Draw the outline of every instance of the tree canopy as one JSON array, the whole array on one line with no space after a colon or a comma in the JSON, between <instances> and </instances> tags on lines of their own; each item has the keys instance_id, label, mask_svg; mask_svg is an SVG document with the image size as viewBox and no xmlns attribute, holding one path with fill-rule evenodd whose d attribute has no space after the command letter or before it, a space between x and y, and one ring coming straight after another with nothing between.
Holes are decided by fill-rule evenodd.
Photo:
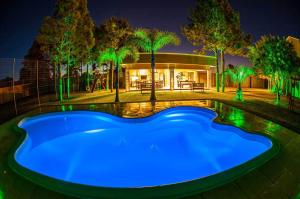
<instances>
[{"instance_id":1,"label":"tree canopy","mask_svg":"<svg viewBox=\"0 0 300 199\"><path fill-rule=\"evenodd\" d=\"M277 36L263 36L255 45L250 47L249 53L249 57L256 68L260 73L270 78L275 85L276 90L278 99L279 100L283 90L284 84L286 84L286 87L289 87L289 81L293 76L297 76L299 73L300 61L291 43L288 42L285 38Z\"/></svg>"},{"instance_id":2,"label":"tree canopy","mask_svg":"<svg viewBox=\"0 0 300 199\"><path fill-rule=\"evenodd\" d=\"M143 51L151 53L152 52L156 53L158 50L166 46L171 44L175 45L179 45L180 44L180 40L178 36L174 33L170 32L166 32L155 29L137 29L134 33L134 35L136 39L137 46L140 47Z\"/></svg>"},{"instance_id":3,"label":"tree canopy","mask_svg":"<svg viewBox=\"0 0 300 199\"><path fill-rule=\"evenodd\" d=\"M48 54L52 63L59 67L60 84L62 84L61 77L61 70L62 66L67 66L67 91L68 99L70 96L70 67L74 66L83 62L87 62L90 57L90 51L94 45L94 25L87 8L87 0L57 0L54 11L52 16L45 17L44 21L40 29L37 37L37 41L41 47L41 49L44 53ZM60 86L60 99L62 99L62 87Z\"/></svg>"},{"instance_id":4,"label":"tree canopy","mask_svg":"<svg viewBox=\"0 0 300 199\"><path fill-rule=\"evenodd\" d=\"M239 84L243 83L245 79L251 75L255 74L254 69L251 67L249 67L241 65L242 66L235 66L231 69L229 69L226 71L228 75L230 75L232 81Z\"/></svg>"},{"instance_id":5,"label":"tree canopy","mask_svg":"<svg viewBox=\"0 0 300 199\"><path fill-rule=\"evenodd\" d=\"M139 58L138 57L138 52L137 50L131 41L131 38L133 34L133 29L127 20L120 18L112 17L103 23L100 27L96 29L96 44L95 51L97 56L97 60L99 64L106 62L111 62L115 65L116 79L116 93L115 102L119 102L119 72L121 72L121 65L123 61L126 57L131 56L135 59Z\"/></svg>"},{"instance_id":6,"label":"tree canopy","mask_svg":"<svg viewBox=\"0 0 300 199\"><path fill-rule=\"evenodd\" d=\"M182 32L185 36L193 45L198 47L197 52L202 54L206 51L213 51L217 59L216 58L217 63L216 64L217 68L216 75L216 88L219 93L219 53L221 53L221 58L223 71L222 76L222 89L224 92L225 84L225 60L224 53L228 53L232 55L246 55L245 51L250 43L251 39L249 35L245 36L241 30L240 23L240 17L238 12L234 11L227 0L197 0L196 6L192 11L188 19L190 24L182 27Z\"/></svg>"},{"instance_id":7,"label":"tree canopy","mask_svg":"<svg viewBox=\"0 0 300 199\"><path fill-rule=\"evenodd\" d=\"M108 48L99 54L98 61L100 63L108 62L106 61L113 61L116 65L120 66L118 65L122 64L124 59L129 56L133 58L133 60L137 61L139 57L139 56L138 52L136 48L129 45L125 45L117 50L113 48Z\"/></svg>"},{"instance_id":8,"label":"tree canopy","mask_svg":"<svg viewBox=\"0 0 300 199\"><path fill-rule=\"evenodd\" d=\"M238 12L234 11L227 0L197 0L196 6L192 11L188 19L190 24L182 27L182 32L185 36L193 45L201 48L200 52L222 50L228 53L233 54L242 54L242 50L249 44L251 40L249 35L245 36L240 27L240 17Z\"/></svg>"},{"instance_id":9,"label":"tree canopy","mask_svg":"<svg viewBox=\"0 0 300 199\"><path fill-rule=\"evenodd\" d=\"M254 69L251 67L249 67L241 65L242 66L234 66L234 67L227 70L226 69L226 73L231 77L231 80L235 82L238 86L236 93L236 99L240 101L243 101L242 87L241 85L245 80L248 77L255 74Z\"/></svg>"},{"instance_id":10,"label":"tree canopy","mask_svg":"<svg viewBox=\"0 0 300 199\"><path fill-rule=\"evenodd\" d=\"M89 55L89 50L94 47L95 42L94 35L94 24L92 19L89 14L87 6L87 0L57 0L56 3L54 13L52 16L45 17L44 21L39 31L37 38L37 42L41 45L41 49L46 53L50 55L51 61L55 62L59 62L59 64L63 64L67 63L73 65L74 65L80 62L87 62Z\"/></svg>"},{"instance_id":11,"label":"tree canopy","mask_svg":"<svg viewBox=\"0 0 300 199\"><path fill-rule=\"evenodd\" d=\"M126 19L114 17L111 17L98 27L97 26L95 34L96 40L96 47L97 51L102 51L108 48L112 48L116 49L120 48L126 44L129 38L130 37L131 37L133 33L133 29L132 27Z\"/></svg>"},{"instance_id":12,"label":"tree canopy","mask_svg":"<svg viewBox=\"0 0 300 199\"><path fill-rule=\"evenodd\" d=\"M101 63L102 63L110 61L114 62L114 63L116 67L116 93L115 102L119 102L119 72L121 69L121 65L126 57L130 56L136 61L139 57L139 55L137 50L134 46L126 44L123 45L123 46L117 49L113 48L108 48L101 52L100 53L98 58L98 62Z\"/></svg>"}]
</instances>

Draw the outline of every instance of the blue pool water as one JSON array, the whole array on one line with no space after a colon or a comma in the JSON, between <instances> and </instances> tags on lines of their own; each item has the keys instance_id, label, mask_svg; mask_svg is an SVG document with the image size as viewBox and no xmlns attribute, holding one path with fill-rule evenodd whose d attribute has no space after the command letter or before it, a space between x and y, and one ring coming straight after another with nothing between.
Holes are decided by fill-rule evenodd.
<instances>
[{"instance_id":1,"label":"blue pool water","mask_svg":"<svg viewBox=\"0 0 300 199\"><path fill-rule=\"evenodd\" d=\"M15 153L15 159L21 165L31 170L50 177L64 181L92 186L126 188L156 186L178 183L198 179L216 174L237 166L250 160L262 154L272 147L272 142L267 138L259 135L247 133L235 127L217 124L211 121L216 117L216 113L208 109L191 107L178 107L165 110L147 118L127 119L118 117L103 113L84 111L46 114L22 120L18 126L27 132L27 136L23 143Z\"/></svg>"}]
</instances>

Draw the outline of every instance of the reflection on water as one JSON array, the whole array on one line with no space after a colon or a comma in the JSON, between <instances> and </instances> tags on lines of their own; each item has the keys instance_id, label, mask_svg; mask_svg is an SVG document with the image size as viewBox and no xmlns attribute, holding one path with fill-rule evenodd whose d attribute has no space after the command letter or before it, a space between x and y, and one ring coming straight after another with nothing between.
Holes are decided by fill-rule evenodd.
<instances>
[{"instance_id":1,"label":"reflection on water","mask_svg":"<svg viewBox=\"0 0 300 199\"><path fill-rule=\"evenodd\" d=\"M266 121L265 124L266 124L266 128L265 128L267 133L273 134L279 132L279 131L282 127L278 124L275 123L271 121Z\"/></svg>"},{"instance_id":2,"label":"reflection on water","mask_svg":"<svg viewBox=\"0 0 300 199\"><path fill-rule=\"evenodd\" d=\"M218 119L221 121L228 122L238 127L244 127L246 123L245 114L246 113L242 110L234 107L223 105L225 104L215 101L214 104L214 109L218 114Z\"/></svg>"},{"instance_id":3,"label":"reflection on water","mask_svg":"<svg viewBox=\"0 0 300 199\"><path fill-rule=\"evenodd\" d=\"M190 106L210 108L218 113L217 122L224 122L248 130L256 130L262 131L263 129L266 133L273 134L280 130L281 126L277 124L264 119L249 113L242 110L222 103L217 101L207 100L191 100L189 101L177 101L151 102L129 103L110 103L104 104L74 105L70 105L52 106L42 107L42 112L64 111L83 110L88 110L95 111L104 112L123 117L127 118L146 117L165 109L178 106Z\"/></svg>"},{"instance_id":4,"label":"reflection on water","mask_svg":"<svg viewBox=\"0 0 300 199\"><path fill-rule=\"evenodd\" d=\"M67 105L69 106L64 105L59 106L61 107L61 112L72 111L73 111L73 105ZM89 108L88 110L90 110Z\"/></svg>"},{"instance_id":5,"label":"reflection on water","mask_svg":"<svg viewBox=\"0 0 300 199\"><path fill-rule=\"evenodd\" d=\"M235 126L239 127L243 127L245 123L245 120L244 111L241 110L233 107L230 108L233 109L229 112L228 116L228 120L233 122L235 125Z\"/></svg>"}]
</instances>

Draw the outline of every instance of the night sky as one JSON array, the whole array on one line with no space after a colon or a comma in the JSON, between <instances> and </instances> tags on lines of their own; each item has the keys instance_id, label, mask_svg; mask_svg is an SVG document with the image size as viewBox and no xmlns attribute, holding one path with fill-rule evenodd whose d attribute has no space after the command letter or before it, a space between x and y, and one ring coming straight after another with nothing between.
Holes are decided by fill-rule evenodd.
<instances>
[{"instance_id":1,"label":"night sky","mask_svg":"<svg viewBox=\"0 0 300 199\"><path fill-rule=\"evenodd\" d=\"M180 26L187 23L187 17L191 8L195 5L195 0L153 0L149 1L135 0L89 0L89 4L90 12L97 25L111 16L118 16L127 18L134 27L142 27L155 28L178 33L182 38L182 45L177 47L167 47L161 51L191 53L195 48L184 39L180 33ZM55 0L1 0L0 7L0 58L23 58L35 37L44 17L52 14L54 6ZM278 1L272 0L231 0L231 5L240 12L242 29L247 33L252 34L255 42L262 35L269 34L285 36L291 35L300 38L300 4L299 0L282 0ZM229 58L229 62L235 63L240 60L236 58Z\"/></svg>"}]
</instances>

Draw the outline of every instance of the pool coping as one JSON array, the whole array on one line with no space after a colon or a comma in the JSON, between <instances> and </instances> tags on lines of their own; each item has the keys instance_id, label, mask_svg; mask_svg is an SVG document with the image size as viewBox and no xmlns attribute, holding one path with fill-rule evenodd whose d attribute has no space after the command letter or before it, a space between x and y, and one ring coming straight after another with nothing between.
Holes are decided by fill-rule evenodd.
<instances>
[{"instance_id":1,"label":"pool coping","mask_svg":"<svg viewBox=\"0 0 300 199\"><path fill-rule=\"evenodd\" d=\"M239 127L232 125L216 121L219 117L218 113L212 120L213 124L217 124L236 127L247 133L261 135L268 138L272 141L272 147L268 150L260 155L244 163L220 173L219 173L206 177L189 181L166 185L150 187L134 188L115 188L91 186L72 183L52 178L30 170L17 163L14 157L16 151L22 144L26 137L26 132L17 126L18 123L25 118L26 113L19 118L14 126L13 131L22 135L9 154L8 163L12 170L24 178L38 185L50 190L74 197L87 198L122 198L126 199L143 198L178 198L190 196L208 191L231 182L245 175L261 166L270 160L279 153L281 147L278 140L267 134L259 132L250 132ZM173 107L168 107L145 117L138 117L141 118L145 118L150 117L168 109L175 108ZM202 109L212 109L196 106L175 106L178 107L194 107ZM31 117L42 114L44 113L39 113L29 116ZM52 111L49 113L54 113L58 111ZM134 118L125 118L127 119L135 119ZM96 113L100 111L92 111ZM116 117L124 118L120 116Z\"/></svg>"}]
</instances>

